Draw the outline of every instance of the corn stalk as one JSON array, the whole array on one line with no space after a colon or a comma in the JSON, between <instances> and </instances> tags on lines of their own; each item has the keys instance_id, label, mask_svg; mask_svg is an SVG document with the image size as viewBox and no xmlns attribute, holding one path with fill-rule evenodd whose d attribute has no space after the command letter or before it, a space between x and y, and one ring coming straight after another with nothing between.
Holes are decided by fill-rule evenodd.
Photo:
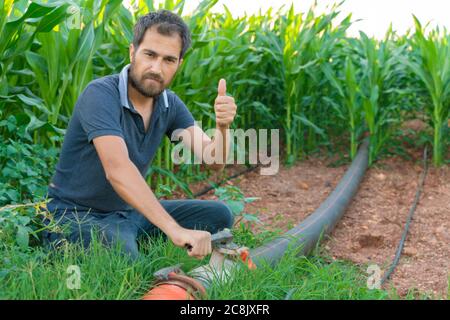
<instances>
[{"instance_id":1,"label":"corn stalk","mask_svg":"<svg viewBox=\"0 0 450 320\"><path fill-rule=\"evenodd\" d=\"M106 24L120 4L119 0L105 1L84 0L71 5L76 9L72 12L74 20L65 20L61 23L51 32L37 36L37 51L30 51L26 53L27 61L36 78L36 83L50 113L49 117L50 123L56 124L60 118L61 113L66 117L70 115L78 97L89 81L93 80L93 73L92 62L94 54L102 42ZM64 4L58 9L66 12L68 4Z\"/></svg>"},{"instance_id":2,"label":"corn stalk","mask_svg":"<svg viewBox=\"0 0 450 320\"><path fill-rule=\"evenodd\" d=\"M411 40L411 45L413 52L412 58L409 60L403 57L403 62L410 67L413 72L418 76L426 88L431 99L431 106L426 109L431 119L434 131L433 142L433 162L435 166L441 166L443 162L445 143L443 137L443 132L447 125L450 107L450 37L446 31L442 32L439 29L433 30L427 37L418 19L414 16L415 29L416 31Z\"/></svg>"}]
</instances>

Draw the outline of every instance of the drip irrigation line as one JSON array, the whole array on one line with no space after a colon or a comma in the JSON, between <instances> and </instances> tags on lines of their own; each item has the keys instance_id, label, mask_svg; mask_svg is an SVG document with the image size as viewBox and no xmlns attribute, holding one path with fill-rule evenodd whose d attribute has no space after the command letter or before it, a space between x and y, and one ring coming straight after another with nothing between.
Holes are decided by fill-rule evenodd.
<instances>
[{"instance_id":1,"label":"drip irrigation line","mask_svg":"<svg viewBox=\"0 0 450 320\"><path fill-rule=\"evenodd\" d=\"M422 172L416 192L414 201L412 206L410 209L408 217L403 232L402 237L398 245L394 259L390 267L381 280L381 284L384 284L386 280L388 280L395 269L399 261L409 229L410 224L411 222L417 206L422 192L424 183L427 173L428 169L427 160L427 146L425 146L423 157L423 162L424 168Z\"/></svg>"},{"instance_id":2,"label":"drip irrigation line","mask_svg":"<svg viewBox=\"0 0 450 320\"><path fill-rule=\"evenodd\" d=\"M230 180L235 178L246 173L253 171L259 167L261 165L259 164L255 165L257 166L252 166L242 171L232 175L219 182L213 186L214 185L211 185L198 192L194 194L193 195L194 198L196 198L205 194L211 190L225 183Z\"/></svg>"}]
</instances>

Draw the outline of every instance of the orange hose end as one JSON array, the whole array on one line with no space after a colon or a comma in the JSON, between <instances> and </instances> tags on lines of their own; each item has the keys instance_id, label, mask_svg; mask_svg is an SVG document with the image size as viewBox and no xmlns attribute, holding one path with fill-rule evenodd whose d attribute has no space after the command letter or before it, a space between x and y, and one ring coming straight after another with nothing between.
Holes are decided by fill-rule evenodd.
<instances>
[{"instance_id":1,"label":"orange hose end","mask_svg":"<svg viewBox=\"0 0 450 320\"><path fill-rule=\"evenodd\" d=\"M141 300L195 300L193 296L184 288L177 285L167 283L163 283L150 290Z\"/></svg>"},{"instance_id":2,"label":"orange hose end","mask_svg":"<svg viewBox=\"0 0 450 320\"><path fill-rule=\"evenodd\" d=\"M170 272L167 277L168 279L164 281L160 281L156 283L154 288L150 290L147 294L143 296L142 300L194 300L201 299L206 297L206 290L200 282L192 278L182 274L178 274L174 272Z\"/></svg>"}]
</instances>

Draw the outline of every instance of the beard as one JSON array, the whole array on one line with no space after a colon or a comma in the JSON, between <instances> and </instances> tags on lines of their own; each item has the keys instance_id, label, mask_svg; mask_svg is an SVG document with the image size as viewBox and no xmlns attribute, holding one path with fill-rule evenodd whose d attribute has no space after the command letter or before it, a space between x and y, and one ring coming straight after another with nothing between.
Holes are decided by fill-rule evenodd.
<instances>
[{"instance_id":1,"label":"beard","mask_svg":"<svg viewBox=\"0 0 450 320\"><path fill-rule=\"evenodd\" d=\"M141 94L146 97L152 98L160 94L164 91L165 87L164 85L164 81L160 75L152 73L145 74L140 78L135 72L134 64L131 63L129 71L129 78L131 86L137 90ZM147 81L147 79L152 79L156 81L156 83L151 81Z\"/></svg>"}]
</instances>

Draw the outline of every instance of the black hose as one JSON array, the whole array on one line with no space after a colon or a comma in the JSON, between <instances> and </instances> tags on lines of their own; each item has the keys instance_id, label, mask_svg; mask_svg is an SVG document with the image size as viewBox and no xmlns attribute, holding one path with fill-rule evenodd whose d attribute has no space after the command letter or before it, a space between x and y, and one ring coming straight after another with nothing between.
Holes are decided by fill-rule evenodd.
<instances>
[{"instance_id":1,"label":"black hose","mask_svg":"<svg viewBox=\"0 0 450 320\"><path fill-rule=\"evenodd\" d=\"M428 169L427 160L427 146L425 146L423 157L423 161L424 169L421 175L418 187L417 188L414 201L412 206L410 209L409 213L405 227L403 231L402 237L398 245L395 256L392 263L390 267L384 275L381 281L381 285L390 277L398 263L400 258L409 229L410 224L412 220L414 214L422 192L424 183L427 173Z\"/></svg>"},{"instance_id":2,"label":"black hose","mask_svg":"<svg viewBox=\"0 0 450 320\"><path fill-rule=\"evenodd\" d=\"M261 265L265 261L275 265L289 247L292 247L299 250L297 254L306 255L317 244L323 234L327 234L331 232L336 224L342 216L357 190L367 168L368 164L368 150L369 142L366 138L351 165L335 189L325 201L321 204L319 208L294 228L269 243L257 248L251 250L250 255L256 265Z\"/></svg>"}]
</instances>

